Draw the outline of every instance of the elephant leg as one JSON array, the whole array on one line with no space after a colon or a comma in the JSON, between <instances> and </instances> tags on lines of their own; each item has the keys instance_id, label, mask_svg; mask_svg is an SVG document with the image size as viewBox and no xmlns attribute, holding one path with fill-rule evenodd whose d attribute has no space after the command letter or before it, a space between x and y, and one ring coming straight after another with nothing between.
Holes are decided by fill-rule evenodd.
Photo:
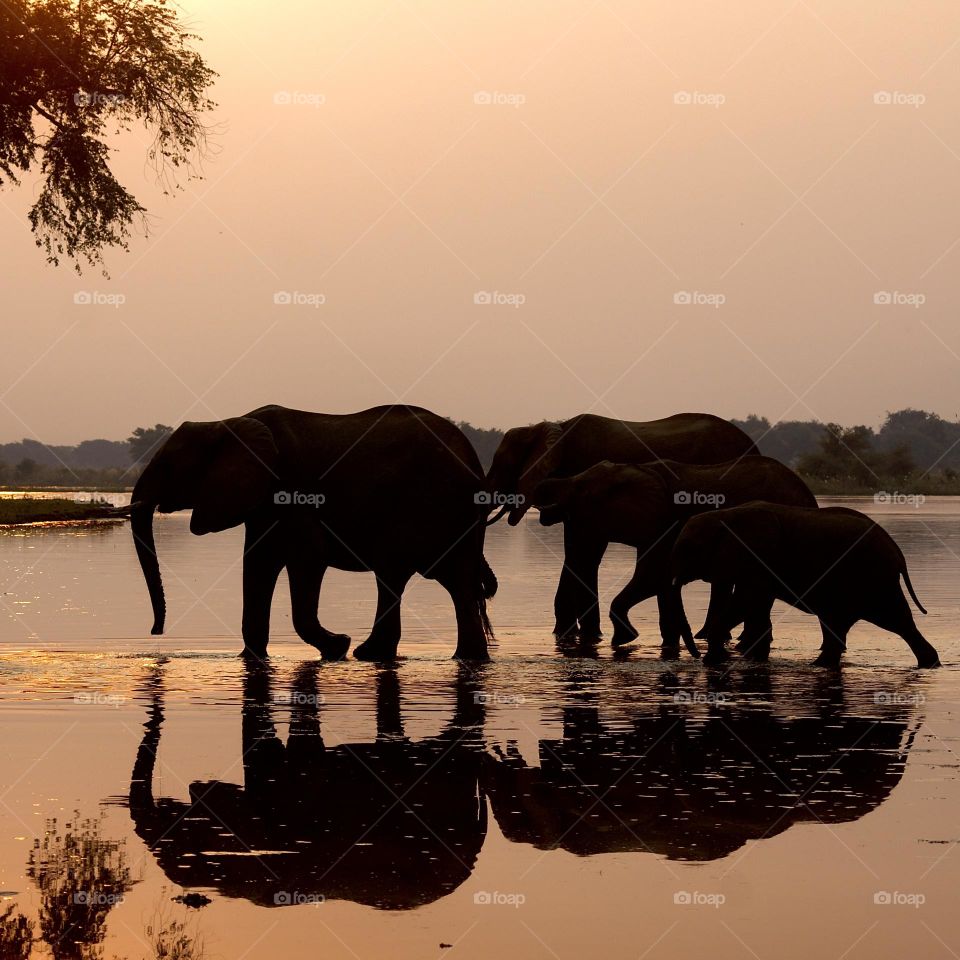
<instances>
[{"instance_id":1,"label":"elephant leg","mask_svg":"<svg viewBox=\"0 0 960 960\"><path fill-rule=\"evenodd\" d=\"M738 645L745 657L757 662L764 662L768 661L772 638L771 611L775 597L759 595L750 600L744 612L744 629Z\"/></svg>"},{"instance_id":2,"label":"elephant leg","mask_svg":"<svg viewBox=\"0 0 960 960\"><path fill-rule=\"evenodd\" d=\"M602 637L598 580L600 564L607 546L607 542L585 539L578 542L575 548L571 564L571 569L579 589L577 598L576 615L579 637L581 641L596 641Z\"/></svg>"},{"instance_id":3,"label":"elephant leg","mask_svg":"<svg viewBox=\"0 0 960 960\"><path fill-rule=\"evenodd\" d=\"M922 634L917 627L910 606L899 585L899 580L895 588L883 596L882 600L878 603L879 609L864 618L878 627L897 634L905 640L916 657L918 668L935 668L941 665L937 651Z\"/></svg>"},{"instance_id":4,"label":"elephant leg","mask_svg":"<svg viewBox=\"0 0 960 960\"><path fill-rule=\"evenodd\" d=\"M638 560L633 576L612 601L609 614L614 630L611 643L615 647L626 645L636 639L639 634L629 619L629 612L635 605L656 594L656 589L650 582L650 578L645 568Z\"/></svg>"},{"instance_id":5,"label":"elephant leg","mask_svg":"<svg viewBox=\"0 0 960 960\"><path fill-rule=\"evenodd\" d=\"M685 611L682 600L682 593L680 587L670 587L657 594L661 640L661 654L664 659L675 659L679 654L681 639L692 657L699 658L700 652L696 645Z\"/></svg>"},{"instance_id":6,"label":"elephant leg","mask_svg":"<svg viewBox=\"0 0 960 960\"><path fill-rule=\"evenodd\" d=\"M453 553L445 557L441 567L432 574L437 581L449 593L454 605L457 625L457 642L454 658L459 660L484 661L489 659L487 644L488 635L492 635L487 617L483 580L481 574L481 561L471 544L465 541Z\"/></svg>"},{"instance_id":7,"label":"elephant leg","mask_svg":"<svg viewBox=\"0 0 960 960\"><path fill-rule=\"evenodd\" d=\"M258 525L248 524L245 529L242 582L243 600L242 625L243 655L253 658L266 658L272 600L278 577L286 562L277 538Z\"/></svg>"},{"instance_id":8,"label":"elephant leg","mask_svg":"<svg viewBox=\"0 0 960 960\"><path fill-rule=\"evenodd\" d=\"M840 666L842 656L846 648L846 636L853 623L832 618L828 620L821 618L822 643L819 656L813 661L814 665L835 668Z\"/></svg>"},{"instance_id":9,"label":"elephant leg","mask_svg":"<svg viewBox=\"0 0 960 960\"><path fill-rule=\"evenodd\" d=\"M732 599L733 583L719 581L711 584L710 597L708 607L703 626L695 635L697 639L705 639L713 634L727 641L731 638L731 629L739 623L739 618L733 623L729 622L736 616Z\"/></svg>"},{"instance_id":10,"label":"elephant leg","mask_svg":"<svg viewBox=\"0 0 960 960\"><path fill-rule=\"evenodd\" d=\"M378 597L374 624L369 636L354 652L354 656L362 660L385 661L395 659L401 635L401 605L403 592L413 573L407 572L376 570Z\"/></svg>"},{"instance_id":11,"label":"elephant leg","mask_svg":"<svg viewBox=\"0 0 960 960\"><path fill-rule=\"evenodd\" d=\"M325 660L343 660L350 643L350 636L331 632L323 627L318 618L318 605L323 578L327 568L324 564L298 559L287 564L291 602L293 625L296 632L304 642L317 649Z\"/></svg>"},{"instance_id":12,"label":"elephant leg","mask_svg":"<svg viewBox=\"0 0 960 960\"><path fill-rule=\"evenodd\" d=\"M582 589L573 570L571 559L575 555L574 537L571 525L564 523L564 560L554 600L555 625L554 634L557 639L575 639L578 631L578 604Z\"/></svg>"}]
</instances>

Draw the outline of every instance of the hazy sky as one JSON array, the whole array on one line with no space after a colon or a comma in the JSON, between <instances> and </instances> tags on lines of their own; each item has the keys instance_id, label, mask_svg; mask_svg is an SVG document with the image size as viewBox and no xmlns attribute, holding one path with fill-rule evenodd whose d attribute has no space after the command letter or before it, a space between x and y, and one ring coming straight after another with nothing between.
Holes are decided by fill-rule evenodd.
<instances>
[{"instance_id":1,"label":"hazy sky","mask_svg":"<svg viewBox=\"0 0 960 960\"><path fill-rule=\"evenodd\" d=\"M218 71L218 156L206 165L207 178L171 200L160 196L144 163L144 136L126 140L116 163L122 179L154 213L153 235L110 257L111 279L46 266L24 223L35 185L0 192L6 346L0 355L0 441L32 436L52 443L126 436L134 425L236 415L267 402L339 413L400 399L485 426L507 426L586 411L644 420L684 410L877 423L886 411L912 405L957 417L960 364L957 276L960 242L960 4L952 2L715 2L319 0L191 0L184 5L210 65ZM123 306L74 304L79 291L123 294ZM280 291L306 303L274 304ZM503 303L474 303L493 290Z\"/></svg>"}]
</instances>

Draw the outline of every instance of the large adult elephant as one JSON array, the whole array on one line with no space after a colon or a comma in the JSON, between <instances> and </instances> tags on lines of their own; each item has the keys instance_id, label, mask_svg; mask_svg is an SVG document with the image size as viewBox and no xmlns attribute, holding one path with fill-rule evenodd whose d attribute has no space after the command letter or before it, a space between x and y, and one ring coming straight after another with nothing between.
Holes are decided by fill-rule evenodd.
<instances>
[{"instance_id":1,"label":"large adult elephant","mask_svg":"<svg viewBox=\"0 0 960 960\"><path fill-rule=\"evenodd\" d=\"M360 659L381 660L395 657L401 631L400 602L406 584L415 573L439 582L451 594L457 617L457 658L486 659L490 630L485 601L496 591L496 579L483 557L484 513L476 504L484 482L478 457L464 434L446 419L420 408L396 404L345 415L312 413L265 405L244 416L213 422L186 422L177 429L145 468L133 491L132 532L154 611L153 634L164 632L165 602L152 529L153 513L192 509L191 532L201 535L245 524L242 633L245 653L259 657L266 654L272 597L280 571L287 568L294 628L300 637L330 659L344 657L351 638L325 629L316 614L322 579L326 568L375 572L379 594L375 622L369 638L353 652Z\"/></svg>"},{"instance_id":2,"label":"large adult elephant","mask_svg":"<svg viewBox=\"0 0 960 960\"><path fill-rule=\"evenodd\" d=\"M757 446L745 432L718 416L699 413L681 413L663 419L641 422L618 420L592 414L581 414L563 422L543 422L507 431L496 452L486 478L491 509L502 505L494 520L507 513L510 525L516 525L533 503L533 492L542 481L555 477L571 477L603 461L636 465L656 460L672 460L690 464L714 464L758 454ZM594 640L601 635L598 593L598 569L607 545L591 536L581 537L572 527L564 526L564 562L554 601L556 637ZM667 594L658 594L661 622L672 624L671 603ZM679 632L670 625L670 644L678 642Z\"/></svg>"},{"instance_id":3,"label":"large adult elephant","mask_svg":"<svg viewBox=\"0 0 960 960\"><path fill-rule=\"evenodd\" d=\"M817 500L804 481L787 466L769 457L749 456L725 464L693 465L672 461L655 461L639 466L603 462L571 478L546 480L534 491L542 525L548 526L561 522L574 530L578 539L622 543L638 549L634 575L612 601L610 615L614 628L612 642L615 647L632 642L639 634L628 618L631 608L648 597L670 595L671 623L677 625L692 655L699 656L683 609L680 590L670 583L669 567L672 548L687 520L703 512L756 500L774 503L817 508ZM727 606L733 584L714 583L715 596ZM707 623L704 630L712 633L715 625ZM666 635L670 627L661 623L661 631Z\"/></svg>"}]
</instances>

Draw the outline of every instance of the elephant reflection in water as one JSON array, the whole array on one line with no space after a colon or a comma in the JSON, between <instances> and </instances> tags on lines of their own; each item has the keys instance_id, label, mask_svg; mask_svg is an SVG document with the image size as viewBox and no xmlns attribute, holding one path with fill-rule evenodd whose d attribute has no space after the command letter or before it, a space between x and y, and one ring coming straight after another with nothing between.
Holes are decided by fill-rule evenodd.
<instances>
[{"instance_id":1,"label":"elephant reflection in water","mask_svg":"<svg viewBox=\"0 0 960 960\"><path fill-rule=\"evenodd\" d=\"M128 804L136 833L148 846L165 874L180 886L209 888L268 907L338 898L385 909L408 909L429 903L453 891L469 877L486 834L486 800L480 790L483 707L471 668L460 666L453 719L440 735L414 742L405 736L400 713L400 684L395 670L383 667L377 678L377 737L373 743L324 746L317 692L317 662L299 668L290 694L290 732L285 744L278 738L274 723L274 675L269 665L251 664L246 667L242 721L244 786L220 781L191 783L189 801L155 797L151 786L164 717L163 677L159 671L150 679L150 708L132 777Z\"/></svg>"},{"instance_id":2,"label":"elephant reflection in water","mask_svg":"<svg viewBox=\"0 0 960 960\"><path fill-rule=\"evenodd\" d=\"M677 700L618 724L604 724L595 705L564 709L562 739L539 741L539 768L526 765L514 742L496 758L487 756L484 782L496 821L507 839L545 849L560 848L580 856L611 852L651 852L672 860L709 861L727 856L751 840L772 837L801 822L843 823L857 820L881 804L899 781L920 720L911 720L911 707L902 703L871 707L860 716L850 713L840 676L801 678L785 702L797 704L797 711L812 707L814 715L785 717L770 706L770 676L765 669L747 673L749 686L726 701L724 690L711 692L708 709L689 702L695 698L676 686Z\"/></svg>"}]
</instances>

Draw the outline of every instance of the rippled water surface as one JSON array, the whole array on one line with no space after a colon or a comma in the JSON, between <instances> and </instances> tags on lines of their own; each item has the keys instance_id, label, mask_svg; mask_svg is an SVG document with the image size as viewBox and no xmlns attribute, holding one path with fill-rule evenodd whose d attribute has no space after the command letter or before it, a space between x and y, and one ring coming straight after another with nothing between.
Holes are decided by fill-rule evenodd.
<instances>
[{"instance_id":1,"label":"rippled water surface","mask_svg":"<svg viewBox=\"0 0 960 960\"><path fill-rule=\"evenodd\" d=\"M769 666L712 671L689 659L660 661L654 603L636 609L639 642L614 656L606 642L593 650L558 650L550 634L552 594L560 564L559 528L495 526L488 533L487 555L502 584L491 611L498 638L491 664L471 667L452 663L454 618L447 596L435 583L412 582L405 598L403 658L396 666L321 662L293 633L283 580L275 600L270 667L245 668L239 657L240 533L192 538L184 515L157 519L157 542L168 590L168 634L151 638L149 606L125 525L32 527L0 531L2 771L0 804L0 913L10 906L34 922L35 956L148 957L157 931L183 921L185 936L202 938L208 957L688 957L950 957L960 951L955 892L960 881L958 755L960 501L942 498L913 509L846 501L875 515L901 543L927 616L917 620L946 667L920 673L903 641L862 624L851 632L846 666L837 674L809 667L820 641L816 620L777 606L774 653ZM319 609L324 625L363 640L372 621L376 594L372 576L329 571ZM631 551L612 546L600 574L604 606L632 572ZM684 594L692 623L703 615L705 592L693 587ZM193 910L171 898L202 894Z\"/></svg>"}]
</instances>

